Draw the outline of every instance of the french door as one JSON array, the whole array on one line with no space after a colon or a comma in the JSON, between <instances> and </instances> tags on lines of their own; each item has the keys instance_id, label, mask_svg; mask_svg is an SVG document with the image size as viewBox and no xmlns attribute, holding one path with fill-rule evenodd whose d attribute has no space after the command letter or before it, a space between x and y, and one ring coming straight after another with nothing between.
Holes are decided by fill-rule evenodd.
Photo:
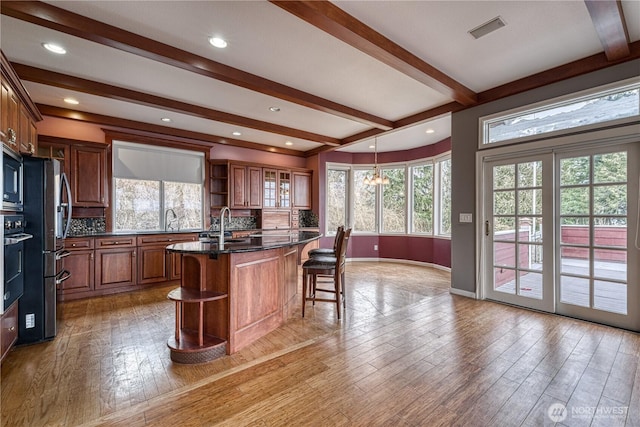
<instances>
[{"instance_id":1,"label":"french door","mask_svg":"<svg viewBox=\"0 0 640 427\"><path fill-rule=\"evenodd\" d=\"M485 197L484 206L486 207L484 228L485 238L485 283L489 285L485 287L485 297L526 307L550 312L554 311L553 264L547 261L553 259L553 236L552 195L544 189L552 180L553 166L551 153L539 156L522 157L485 163Z\"/></svg>"},{"instance_id":2,"label":"french door","mask_svg":"<svg viewBox=\"0 0 640 427\"><path fill-rule=\"evenodd\" d=\"M545 154L534 156L522 156L484 162L484 217L485 223L483 252L484 256L484 293L486 298L634 330L640 330L640 263L639 210L640 142L621 145L575 150L551 150Z\"/></svg>"}]
</instances>

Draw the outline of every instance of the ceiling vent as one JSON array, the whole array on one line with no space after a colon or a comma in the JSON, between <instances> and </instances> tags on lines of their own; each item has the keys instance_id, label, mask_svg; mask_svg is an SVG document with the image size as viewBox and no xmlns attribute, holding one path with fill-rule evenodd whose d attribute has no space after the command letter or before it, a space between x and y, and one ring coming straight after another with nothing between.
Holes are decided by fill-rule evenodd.
<instances>
[{"instance_id":1,"label":"ceiling vent","mask_svg":"<svg viewBox=\"0 0 640 427\"><path fill-rule=\"evenodd\" d=\"M495 18L467 32L469 32L476 40L506 25L499 15L498 17Z\"/></svg>"}]
</instances>

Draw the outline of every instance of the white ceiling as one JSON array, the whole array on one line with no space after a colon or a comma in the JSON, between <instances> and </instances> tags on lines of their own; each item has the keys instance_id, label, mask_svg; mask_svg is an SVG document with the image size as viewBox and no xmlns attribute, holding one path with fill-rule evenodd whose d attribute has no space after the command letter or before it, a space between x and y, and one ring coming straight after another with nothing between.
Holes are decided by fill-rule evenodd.
<instances>
[{"instance_id":1,"label":"white ceiling","mask_svg":"<svg viewBox=\"0 0 640 427\"><path fill-rule=\"evenodd\" d=\"M267 1L49 1L55 6L308 93L391 121L395 121L450 103L453 99L394 69ZM579 1L335 1L337 6L406 50L477 93L601 52L603 48L584 2ZM284 126L341 140L373 129L370 125L307 107L217 80L140 56L10 17L2 14L0 46L10 61ZM186 114L32 82L24 81L25 87L37 103L203 133L284 148L286 141L294 142L290 149L306 151L321 147L321 143L201 118ZM395 151L431 144L450 136L450 116L437 116L425 122L415 122L410 127L394 129L378 136L378 151ZM631 42L640 40L640 1L621 1ZM469 35L468 31L499 15L507 25L477 40ZM373 139L366 136L340 150L365 153ZM69 52L63 56L55 56L42 49L44 41L62 44ZM213 34L225 38L229 44L226 49L214 49L207 41ZM69 95L81 103L73 108L61 100ZM159 120L169 116L173 121L166 125ZM281 108L277 114L268 110L272 105ZM435 129L435 133L425 134L427 128ZM231 135L238 129L242 136Z\"/></svg>"}]
</instances>

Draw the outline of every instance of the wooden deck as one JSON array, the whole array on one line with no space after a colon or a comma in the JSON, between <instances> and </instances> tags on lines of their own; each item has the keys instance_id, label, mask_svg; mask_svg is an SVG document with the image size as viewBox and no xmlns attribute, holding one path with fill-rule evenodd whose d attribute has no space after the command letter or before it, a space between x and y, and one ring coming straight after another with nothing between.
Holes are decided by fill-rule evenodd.
<instances>
[{"instance_id":1,"label":"wooden deck","mask_svg":"<svg viewBox=\"0 0 640 427\"><path fill-rule=\"evenodd\" d=\"M535 426L554 425L547 413L554 403L565 405L567 418L560 425L640 426L640 335L627 331L485 301L479 301L449 294L449 273L412 265L364 262L347 264L347 307L345 319L337 323L333 304L317 303L302 320L298 311L285 325L237 353L202 365L179 365L171 362L166 344L174 329L174 306L166 297L168 288L62 303L58 337L53 342L14 349L8 356L1 371L1 426L217 426ZM592 409L597 415L582 417Z\"/></svg>"},{"instance_id":2,"label":"wooden deck","mask_svg":"<svg viewBox=\"0 0 640 427\"><path fill-rule=\"evenodd\" d=\"M594 290L594 308L620 314L627 314L627 290L626 285L606 280L595 281ZM586 307L590 307L590 289L588 280L575 276L563 275L561 284L560 299L563 303ZM609 262L595 261L594 268L598 276L603 279L611 279L623 281L627 278L626 264L618 262ZM521 296L537 299L542 299L543 294L541 281L543 277L538 273L525 274L520 277ZM566 258L562 259L562 273L589 276L589 265L587 261L581 259ZM512 280L496 288L497 291L515 295L515 280ZM534 265L533 269L542 271L541 265Z\"/></svg>"}]
</instances>

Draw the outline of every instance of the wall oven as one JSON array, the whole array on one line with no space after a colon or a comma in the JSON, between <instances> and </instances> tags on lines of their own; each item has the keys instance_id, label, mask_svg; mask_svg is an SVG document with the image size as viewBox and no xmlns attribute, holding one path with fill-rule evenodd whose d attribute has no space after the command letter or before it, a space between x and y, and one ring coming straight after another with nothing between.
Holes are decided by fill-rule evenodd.
<instances>
[{"instance_id":1,"label":"wall oven","mask_svg":"<svg viewBox=\"0 0 640 427\"><path fill-rule=\"evenodd\" d=\"M1 215L4 232L3 244L4 256L3 266L4 270L3 291L3 309L6 310L19 298L24 294L24 242L32 238L32 235L24 233L24 219L23 215Z\"/></svg>"},{"instance_id":2,"label":"wall oven","mask_svg":"<svg viewBox=\"0 0 640 427\"><path fill-rule=\"evenodd\" d=\"M15 152L3 144L2 155L2 174L0 177L0 186L3 192L2 210L15 211L22 211L23 207L23 161L21 155Z\"/></svg>"}]
</instances>

